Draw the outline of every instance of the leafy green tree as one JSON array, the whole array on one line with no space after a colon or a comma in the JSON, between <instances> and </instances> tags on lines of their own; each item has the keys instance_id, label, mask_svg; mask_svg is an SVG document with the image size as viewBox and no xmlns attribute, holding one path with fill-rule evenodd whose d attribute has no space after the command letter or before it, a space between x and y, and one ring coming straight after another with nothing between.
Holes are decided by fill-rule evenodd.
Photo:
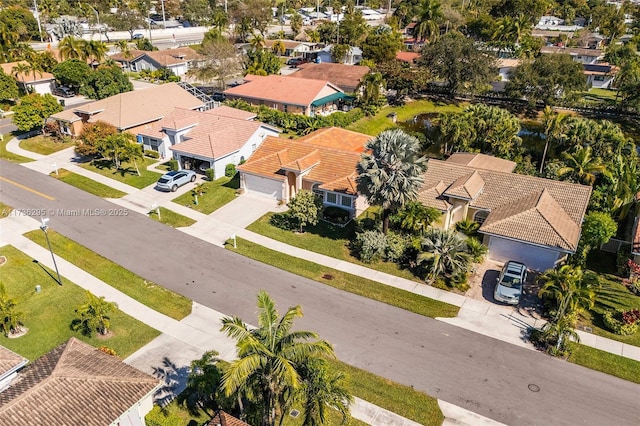
<instances>
[{"instance_id":1,"label":"leafy green tree","mask_svg":"<svg viewBox=\"0 0 640 426\"><path fill-rule=\"evenodd\" d=\"M299 231L302 233L307 225L316 225L319 221L322 210L322 200L311 191L307 190L299 190L296 194L289 202L287 205L289 209L288 214L295 218L300 226Z\"/></svg>"},{"instance_id":2,"label":"leafy green tree","mask_svg":"<svg viewBox=\"0 0 640 426\"><path fill-rule=\"evenodd\" d=\"M135 142L135 138L132 134L125 132L110 135L97 141L96 148L97 152L105 158L111 161L116 169L120 168L122 162L133 161L142 157L141 146ZM139 170L137 175L140 175Z\"/></svg>"},{"instance_id":3,"label":"leafy green tree","mask_svg":"<svg viewBox=\"0 0 640 426\"><path fill-rule=\"evenodd\" d=\"M286 46L285 46L283 41L281 40L277 40L277 41L273 43L272 48L273 53L280 56L284 55L286 51Z\"/></svg>"},{"instance_id":4,"label":"leafy green tree","mask_svg":"<svg viewBox=\"0 0 640 426\"><path fill-rule=\"evenodd\" d=\"M98 121L94 123L86 123L76 143L75 151L77 155L86 156L94 156L99 155L98 146L101 141L113 135L117 134L117 129L112 125L102 121Z\"/></svg>"},{"instance_id":5,"label":"leafy green tree","mask_svg":"<svg viewBox=\"0 0 640 426\"><path fill-rule=\"evenodd\" d=\"M143 39L139 39L135 40L136 49L146 51L154 51L158 50L151 42L150 40L146 38L141 38Z\"/></svg>"},{"instance_id":6,"label":"leafy green tree","mask_svg":"<svg viewBox=\"0 0 640 426\"><path fill-rule=\"evenodd\" d=\"M80 88L92 71L90 66L85 62L78 59L69 59L58 64L52 71L56 79L60 84L76 88Z\"/></svg>"},{"instance_id":7,"label":"leafy green tree","mask_svg":"<svg viewBox=\"0 0 640 426\"><path fill-rule=\"evenodd\" d=\"M6 102L18 99L19 95L18 87L15 79L11 76L6 74L0 70L0 102Z\"/></svg>"},{"instance_id":8,"label":"leafy green tree","mask_svg":"<svg viewBox=\"0 0 640 426\"><path fill-rule=\"evenodd\" d=\"M549 353L555 356L564 354L567 349L567 341L572 340L578 343L580 342L579 335L574 331L575 319L572 315L567 315L556 321L549 321L541 328L541 339L551 346L549 349Z\"/></svg>"},{"instance_id":9,"label":"leafy green tree","mask_svg":"<svg viewBox=\"0 0 640 426\"><path fill-rule=\"evenodd\" d=\"M616 233L618 228L617 224L608 213L600 212L590 212L585 217L582 226L582 232L576 255L579 264L585 264L587 255L590 251L608 242Z\"/></svg>"},{"instance_id":10,"label":"leafy green tree","mask_svg":"<svg viewBox=\"0 0 640 426\"><path fill-rule=\"evenodd\" d=\"M427 282L432 283L441 277L446 276L450 277L467 272L472 260L471 256L466 252L468 251L466 241L456 232L452 230L445 230L437 228L431 228L426 231L421 243L422 248L417 257L417 263L425 268L427 275Z\"/></svg>"},{"instance_id":11,"label":"leafy green tree","mask_svg":"<svg viewBox=\"0 0 640 426\"><path fill-rule=\"evenodd\" d=\"M418 22L415 33L416 37L422 40L428 40L433 43L440 35L440 25L443 17L442 6L437 0L422 0L419 6L418 13Z\"/></svg>"},{"instance_id":12,"label":"leafy green tree","mask_svg":"<svg viewBox=\"0 0 640 426\"><path fill-rule=\"evenodd\" d=\"M7 292L4 284L0 283L0 325L5 336L12 334L20 333L22 331L24 314L16 309L17 305L16 300L10 297Z\"/></svg>"},{"instance_id":13,"label":"leafy green tree","mask_svg":"<svg viewBox=\"0 0 640 426\"><path fill-rule=\"evenodd\" d=\"M540 278L542 285L538 295L542 298L550 305L552 321L556 323L566 315L574 313L578 314L587 309L591 309L595 303L596 291L600 285L597 276L589 271L584 271L578 266L564 265L559 268L547 270Z\"/></svg>"},{"instance_id":14,"label":"leafy green tree","mask_svg":"<svg viewBox=\"0 0 640 426\"><path fill-rule=\"evenodd\" d=\"M84 40L77 38L73 36L67 36L60 41L58 46L60 53L61 58L65 60L72 59L81 59L85 57Z\"/></svg>"},{"instance_id":15,"label":"leafy green tree","mask_svg":"<svg viewBox=\"0 0 640 426\"><path fill-rule=\"evenodd\" d=\"M389 216L409 202L416 200L419 189L423 182L423 175L426 170L426 159L420 155L420 143L417 138L410 136L401 130L397 129L383 132L366 144L366 151L362 155L356 168L358 173L356 180L358 192L366 197L369 203L383 208L383 233L387 233L389 226Z\"/></svg>"},{"instance_id":16,"label":"leafy green tree","mask_svg":"<svg viewBox=\"0 0 640 426\"><path fill-rule=\"evenodd\" d=\"M133 90L133 86L127 77L119 67L102 67L89 74L80 90L80 93L92 99L98 100Z\"/></svg>"},{"instance_id":17,"label":"leafy green tree","mask_svg":"<svg viewBox=\"0 0 640 426\"><path fill-rule=\"evenodd\" d=\"M268 50L258 49L250 49L247 53L244 63L244 67L246 74L263 75L279 74L281 65L280 61L274 53Z\"/></svg>"},{"instance_id":18,"label":"leafy green tree","mask_svg":"<svg viewBox=\"0 0 640 426\"><path fill-rule=\"evenodd\" d=\"M613 202L609 209L612 213L617 215L618 220L624 220L635 205L635 214L640 216L640 200L637 196L640 192L640 158L636 155L625 155L621 153L615 157L610 166L610 173L607 177L611 179L612 183L611 189L608 193L613 195Z\"/></svg>"},{"instance_id":19,"label":"leafy green tree","mask_svg":"<svg viewBox=\"0 0 640 426\"><path fill-rule=\"evenodd\" d=\"M586 90L586 81L584 77L582 64L574 61L568 54L549 54L540 56L534 60L523 63L512 72L505 87L505 92L509 97L518 98L526 98L531 105L536 105L539 100L546 105L553 105L563 98L570 98L577 91Z\"/></svg>"},{"instance_id":20,"label":"leafy green tree","mask_svg":"<svg viewBox=\"0 0 640 426\"><path fill-rule=\"evenodd\" d=\"M561 168L557 171L558 177L569 177L579 182L590 185L594 184L596 180L596 175L606 173L606 167L599 159L592 156L592 149L589 145L585 148L579 146L572 152L563 152L562 158L566 166Z\"/></svg>"},{"instance_id":21,"label":"leafy green tree","mask_svg":"<svg viewBox=\"0 0 640 426\"><path fill-rule=\"evenodd\" d=\"M83 59L88 59L92 62L100 63L104 60L108 51L108 46L103 42L94 40L84 41L84 46Z\"/></svg>"},{"instance_id":22,"label":"leafy green tree","mask_svg":"<svg viewBox=\"0 0 640 426\"><path fill-rule=\"evenodd\" d=\"M433 76L444 81L447 89L451 96L462 91L473 92L489 84L492 78L497 74L496 59L492 54L478 47L474 41L455 31L450 32L424 47L422 53L419 64L429 70Z\"/></svg>"},{"instance_id":23,"label":"leafy green tree","mask_svg":"<svg viewBox=\"0 0 640 426\"><path fill-rule=\"evenodd\" d=\"M128 8L124 7L119 9L118 14L109 14L104 17L104 22L117 31L128 31L130 35L130 39L133 40L134 33L137 29L144 28L146 23L143 16L137 8Z\"/></svg>"},{"instance_id":24,"label":"leafy green tree","mask_svg":"<svg viewBox=\"0 0 640 426\"><path fill-rule=\"evenodd\" d=\"M362 15L362 12L358 9L347 7L337 30L336 44L342 44L351 46L358 45L366 35L368 30L367 24Z\"/></svg>"},{"instance_id":25,"label":"leafy green tree","mask_svg":"<svg viewBox=\"0 0 640 426\"><path fill-rule=\"evenodd\" d=\"M63 110L63 108L57 100L52 95L48 94L42 95L36 93L25 96L21 99L19 104L13 108L14 114L12 117L14 123L20 131L24 132L42 128L47 118L54 114Z\"/></svg>"},{"instance_id":26,"label":"leafy green tree","mask_svg":"<svg viewBox=\"0 0 640 426\"><path fill-rule=\"evenodd\" d=\"M218 396L218 391L222 378L222 371L218 352L214 351L208 351L203 354L201 358L191 362L190 369L185 390L178 397L178 402L185 405L192 412L196 412L199 410L213 410L217 407L216 400Z\"/></svg>"},{"instance_id":27,"label":"leafy green tree","mask_svg":"<svg viewBox=\"0 0 640 426\"><path fill-rule=\"evenodd\" d=\"M331 44L337 42L338 32L338 27L336 23L327 21L323 21L316 28L319 37L319 41L326 44Z\"/></svg>"},{"instance_id":28,"label":"leafy green tree","mask_svg":"<svg viewBox=\"0 0 640 426\"><path fill-rule=\"evenodd\" d=\"M337 63L344 63L345 59L351 48L348 44L334 44L331 48L331 52L332 60Z\"/></svg>"},{"instance_id":29,"label":"leafy green tree","mask_svg":"<svg viewBox=\"0 0 640 426\"><path fill-rule=\"evenodd\" d=\"M20 41L29 41L39 36L37 22L33 14L26 7L10 7L0 10L0 24L6 27L6 32L14 35L10 37L1 37L3 38L16 43Z\"/></svg>"},{"instance_id":30,"label":"leafy green tree","mask_svg":"<svg viewBox=\"0 0 640 426\"><path fill-rule=\"evenodd\" d=\"M397 52L401 50L403 46L400 33L391 29L389 26L387 31L374 31L369 33L362 44L363 58L371 60L375 63L380 63L394 60Z\"/></svg>"},{"instance_id":31,"label":"leafy green tree","mask_svg":"<svg viewBox=\"0 0 640 426\"><path fill-rule=\"evenodd\" d=\"M403 206L390 220L394 226L403 231L411 234L422 233L435 221L441 217L442 213L438 210L431 207L428 207L417 201L410 201Z\"/></svg>"},{"instance_id":32,"label":"leafy green tree","mask_svg":"<svg viewBox=\"0 0 640 426\"><path fill-rule=\"evenodd\" d=\"M91 336L92 332L97 332L102 335L107 335L110 325L110 313L115 311L117 307L115 303L106 301L103 296L98 297L86 290L87 301L76 309L76 317L72 323L72 329L76 331L80 330L84 334Z\"/></svg>"},{"instance_id":33,"label":"leafy green tree","mask_svg":"<svg viewBox=\"0 0 640 426\"><path fill-rule=\"evenodd\" d=\"M359 99L361 104L366 107L371 107L376 108L382 105L384 101L384 98L381 93L384 88L385 81L384 80L381 73L377 72L370 72L361 79L359 90L360 89Z\"/></svg>"},{"instance_id":34,"label":"leafy green tree","mask_svg":"<svg viewBox=\"0 0 640 426\"><path fill-rule=\"evenodd\" d=\"M291 15L290 22L291 29L294 35L294 36L299 34L302 29L303 25L303 19L301 15L296 12Z\"/></svg>"},{"instance_id":35,"label":"leafy green tree","mask_svg":"<svg viewBox=\"0 0 640 426\"><path fill-rule=\"evenodd\" d=\"M274 302L266 292L260 291L258 295L258 327L252 330L238 317L225 317L222 321L222 331L237 342L238 359L232 362L225 370L222 380L221 388L227 396L237 395L246 399L256 406L259 417L253 422L268 426L274 426L278 418L286 415L282 408L289 406L291 398L303 388L302 369L315 359L334 356L333 348L327 341L319 340L316 333L308 331L292 331L294 320L302 316L301 306L290 307L281 317L277 311Z\"/></svg>"},{"instance_id":36,"label":"leafy green tree","mask_svg":"<svg viewBox=\"0 0 640 426\"><path fill-rule=\"evenodd\" d=\"M213 12L211 8L211 4L206 0L183 0L180 6L182 16L193 26L199 26L211 24L212 19L211 19Z\"/></svg>"}]
</instances>

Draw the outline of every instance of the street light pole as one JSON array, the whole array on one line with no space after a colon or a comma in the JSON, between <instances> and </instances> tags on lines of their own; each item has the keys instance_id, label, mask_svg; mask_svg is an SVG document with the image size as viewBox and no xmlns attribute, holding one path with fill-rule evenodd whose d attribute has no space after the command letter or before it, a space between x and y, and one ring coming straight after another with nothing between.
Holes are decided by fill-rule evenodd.
<instances>
[{"instance_id":1,"label":"street light pole","mask_svg":"<svg viewBox=\"0 0 640 426\"><path fill-rule=\"evenodd\" d=\"M46 218L42 217L41 220L42 226L41 224L40 229L44 232L46 239L52 258L56 272L57 276L57 281L60 286L62 286L62 282L61 279L55 258L50 242L47 231L48 227L47 223L49 222L49 218Z\"/></svg>"},{"instance_id":2,"label":"street light pole","mask_svg":"<svg viewBox=\"0 0 640 426\"><path fill-rule=\"evenodd\" d=\"M97 21L99 36L99 41L101 41L101 28L100 24L99 15L96 9L91 6L92 5L87 4L93 11L95 13Z\"/></svg>"},{"instance_id":3,"label":"street light pole","mask_svg":"<svg viewBox=\"0 0 640 426\"><path fill-rule=\"evenodd\" d=\"M43 42L42 30L41 26L40 15L38 7L37 2L38 1L34 0L35 15L37 22L41 42Z\"/></svg>"},{"instance_id":4,"label":"street light pole","mask_svg":"<svg viewBox=\"0 0 640 426\"><path fill-rule=\"evenodd\" d=\"M164 0L161 0L162 9L163 23L163 28L166 29L166 20L165 13Z\"/></svg>"}]
</instances>

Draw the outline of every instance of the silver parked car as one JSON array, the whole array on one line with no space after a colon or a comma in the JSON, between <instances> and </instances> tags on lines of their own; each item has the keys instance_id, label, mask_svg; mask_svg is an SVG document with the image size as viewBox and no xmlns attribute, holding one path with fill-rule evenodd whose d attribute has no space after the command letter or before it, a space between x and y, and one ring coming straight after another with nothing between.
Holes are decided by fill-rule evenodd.
<instances>
[{"instance_id":1,"label":"silver parked car","mask_svg":"<svg viewBox=\"0 0 640 426\"><path fill-rule=\"evenodd\" d=\"M508 304L515 305L519 303L522 293L524 284L527 278L527 267L521 263L513 261L508 261L503 267L501 273L497 279L497 283L494 292L494 296L495 300Z\"/></svg>"},{"instance_id":2,"label":"silver parked car","mask_svg":"<svg viewBox=\"0 0 640 426\"><path fill-rule=\"evenodd\" d=\"M156 187L157 189L175 192L179 187L189 182L194 182L196 179L196 173L191 170L181 170L179 171L172 171L162 176L158 181Z\"/></svg>"}]
</instances>

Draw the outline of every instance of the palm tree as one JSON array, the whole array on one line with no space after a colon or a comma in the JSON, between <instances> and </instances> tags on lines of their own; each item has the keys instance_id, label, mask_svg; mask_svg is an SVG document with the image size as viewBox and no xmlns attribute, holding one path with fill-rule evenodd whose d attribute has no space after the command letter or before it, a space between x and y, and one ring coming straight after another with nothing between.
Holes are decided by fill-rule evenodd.
<instances>
[{"instance_id":1,"label":"palm tree","mask_svg":"<svg viewBox=\"0 0 640 426\"><path fill-rule=\"evenodd\" d=\"M203 354L201 358L191 362L190 369L185 390L179 396L179 402L185 403L190 410L196 411L199 409L215 408L214 404L216 399L216 394L221 381L222 375L221 369L218 365L219 360L217 351L208 351Z\"/></svg>"},{"instance_id":2,"label":"palm tree","mask_svg":"<svg viewBox=\"0 0 640 426\"><path fill-rule=\"evenodd\" d=\"M637 156L629 155L624 155L619 152L611 163L611 173L610 177L613 182L613 204L610 208L617 213L619 220L625 219L636 204L636 211L640 205L637 194L640 194L640 161ZM640 215L640 210L635 212Z\"/></svg>"},{"instance_id":3,"label":"palm tree","mask_svg":"<svg viewBox=\"0 0 640 426\"><path fill-rule=\"evenodd\" d=\"M574 331L574 323L575 319L570 316L566 316L555 322L549 321L542 328L541 337L547 342L555 345L553 349L549 352L553 355L559 355L565 352L567 339L570 339L576 342L580 341L579 335Z\"/></svg>"},{"instance_id":4,"label":"palm tree","mask_svg":"<svg viewBox=\"0 0 640 426\"><path fill-rule=\"evenodd\" d=\"M558 169L557 174L559 177L568 176L579 182L591 185L595 184L596 175L608 172L606 166L599 162L600 160L592 156L592 148L589 146L585 147L577 147L573 153L564 152L563 155L565 166Z\"/></svg>"},{"instance_id":5,"label":"palm tree","mask_svg":"<svg viewBox=\"0 0 640 426\"><path fill-rule=\"evenodd\" d=\"M337 411L341 414L343 425L347 422L350 416L349 406L353 401L353 396L349 393L345 383L346 378L343 372L330 372L327 361L323 359L314 359L303 367L301 374L304 384L302 392L304 396L305 403L303 407L304 411L303 426L318 426L326 424L326 415L327 409Z\"/></svg>"},{"instance_id":6,"label":"palm tree","mask_svg":"<svg viewBox=\"0 0 640 426\"><path fill-rule=\"evenodd\" d=\"M86 55L86 59L90 59L92 64L95 62L100 63L104 58L108 50L107 45L103 42L94 40L84 41L84 55Z\"/></svg>"},{"instance_id":7,"label":"palm tree","mask_svg":"<svg viewBox=\"0 0 640 426\"><path fill-rule=\"evenodd\" d=\"M471 120L465 114L441 113L439 118L440 130L442 135L445 140L444 153L445 154L455 151L469 152L472 147L472 143L476 138L476 129L473 125Z\"/></svg>"},{"instance_id":8,"label":"palm tree","mask_svg":"<svg viewBox=\"0 0 640 426\"><path fill-rule=\"evenodd\" d=\"M423 175L426 170L426 158L420 155L420 143L417 138L409 135L399 129L383 131L376 137L368 142L357 166L358 175L356 179L358 191L366 197L370 205L376 205L383 208L383 233L387 234L389 225L389 216L409 202L417 199L418 191L423 183Z\"/></svg>"},{"instance_id":9,"label":"palm tree","mask_svg":"<svg viewBox=\"0 0 640 426\"><path fill-rule=\"evenodd\" d=\"M440 36L440 22L443 17L441 5L437 0L424 0L419 4L418 23L416 33L416 37L422 40L428 39L431 43Z\"/></svg>"},{"instance_id":10,"label":"palm tree","mask_svg":"<svg viewBox=\"0 0 640 426\"><path fill-rule=\"evenodd\" d=\"M274 54L281 56L286 52L286 46L285 46L283 41L281 40L277 40L272 46L272 50Z\"/></svg>"},{"instance_id":11,"label":"palm tree","mask_svg":"<svg viewBox=\"0 0 640 426\"><path fill-rule=\"evenodd\" d=\"M265 41L264 37L260 34L258 33L254 33L249 43L251 47L257 50L262 49L263 49L265 45Z\"/></svg>"},{"instance_id":12,"label":"palm tree","mask_svg":"<svg viewBox=\"0 0 640 426\"><path fill-rule=\"evenodd\" d=\"M549 145L550 143L559 141L562 137L563 126L566 116L567 115L562 115L554 111L548 104L543 111L543 123L545 138L545 146L541 160L539 173L542 173L544 168L544 164Z\"/></svg>"},{"instance_id":13,"label":"palm tree","mask_svg":"<svg viewBox=\"0 0 640 426\"><path fill-rule=\"evenodd\" d=\"M18 79L23 85L26 91L25 81L25 77L27 77L32 70L31 65L26 62L20 61L12 68L12 72L16 79Z\"/></svg>"},{"instance_id":14,"label":"palm tree","mask_svg":"<svg viewBox=\"0 0 640 426\"><path fill-rule=\"evenodd\" d=\"M14 299L10 298L6 291L4 284L0 284L0 318L2 330L3 330L5 336L18 333L22 331L24 314L21 312L16 310L17 303Z\"/></svg>"},{"instance_id":15,"label":"palm tree","mask_svg":"<svg viewBox=\"0 0 640 426\"><path fill-rule=\"evenodd\" d=\"M428 207L417 201L411 201L401 208L395 216L401 229L412 234L419 233L423 233L426 228L443 214L435 208Z\"/></svg>"},{"instance_id":16,"label":"palm tree","mask_svg":"<svg viewBox=\"0 0 640 426\"><path fill-rule=\"evenodd\" d=\"M596 276L589 272L585 272L578 266L565 265L557 269L552 269L545 272L540 278L543 284L538 294L539 297L551 300L554 305L552 311L553 316L552 321L557 322L566 315L574 313L579 313L586 309L591 309L595 303L596 291L599 286L599 282Z\"/></svg>"},{"instance_id":17,"label":"palm tree","mask_svg":"<svg viewBox=\"0 0 640 426\"><path fill-rule=\"evenodd\" d=\"M60 51L60 55L64 60L69 59L82 59L84 56L84 43L82 39L79 39L73 36L67 36L61 40L58 46Z\"/></svg>"},{"instance_id":18,"label":"palm tree","mask_svg":"<svg viewBox=\"0 0 640 426\"><path fill-rule=\"evenodd\" d=\"M74 330L81 330L85 334L90 335L95 331L103 335L107 335L110 325L110 318L109 313L115 311L117 306L115 303L106 301L104 296L98 297L86 290L87 302L76 309L76 318L71 325Z\"/></svg>"},{"instance_id":19,"label":"palm tree","mask_svg":"<svg viewBox=\"0 0 640 426\"><path fill-rule=\"evenodd\" d=\"M366 105L374 104L378 104L380 100L381 92L382 88L384 87L385 81L381 73L377 72L372 72L365 75L362 79L360 84L361 92L361 98L362 102Z\"/></svg>"},{"instance_id":20,"label":"palm tree","mask_svg":"<svg viewBox=\"0 0 640 426\"><path fill-rule=\"evenodd\" d=\"M251 329L238 317L225 317L222 321L222 331L237 341L238 359L230 363L223 376L221 388L228 397L237 394L258 405L262 424L266 426L274 426L278 416L284 415L282 409L287 406L294 394L303 387L302 370L312 359L334 356L333 348L327 341L319 340L316 333L308 331L292 331L294 319L303 316L301 306L291 307L280 317L270 296L261 290L257 295L259 312L257 329Z\"/></svg>"},{"instance_id":21,"label":"palm tree","mask_svg":"<svg viewBox=\"0 0 640 426\"><path fill-rule=\"evenodd\" d=\"M454 276L467 271L472 260L470 256L467 252L467 245L465 239L454 231L435 228L431 228L426 232L422 242L422 252L418 254L417 261L418 265L426 264L427 276L427 281L431 283L435 282L438 278L446 275L450 276Z\"/></svg>"}]
</instances>

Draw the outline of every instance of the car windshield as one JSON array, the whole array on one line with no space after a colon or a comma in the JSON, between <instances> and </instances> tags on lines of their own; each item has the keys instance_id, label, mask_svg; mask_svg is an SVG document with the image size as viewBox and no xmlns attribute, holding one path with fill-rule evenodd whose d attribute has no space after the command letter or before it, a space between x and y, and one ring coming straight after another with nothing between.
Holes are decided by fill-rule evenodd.
<instances>
[{"instance_id":1,"label":"car windshield","mask_svg":"<svg viewBox=\"0 0 640 426\"><path fill-rule=\"evenodd\" d=\"M500 283L503 286L510 288L520 289L522 285L521 279L519 277L515 277L508 275L504 275Z\"/></svg>"},{"instance_id":2,"label":"car windshield","mask_svg":"<svg viewBox=\"0 0 640 426\"><path fill-rule=\"evenodd\" d=\"M161 183L169 183L171 179L163 177L161 178L160 178L158 182Z\"/></svg>"}]
</instances>

